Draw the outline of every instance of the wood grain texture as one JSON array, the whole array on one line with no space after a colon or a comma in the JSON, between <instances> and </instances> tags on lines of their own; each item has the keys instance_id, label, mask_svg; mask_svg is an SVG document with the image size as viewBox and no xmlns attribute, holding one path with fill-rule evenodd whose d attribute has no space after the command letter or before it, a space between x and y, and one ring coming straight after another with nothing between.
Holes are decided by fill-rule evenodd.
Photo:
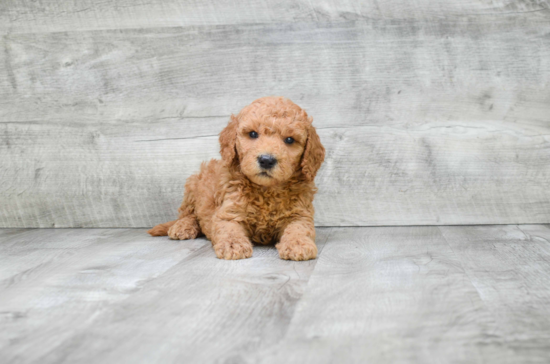
<instances>
[{"instance_id":1,"label":"wood grain texture","mask_svg":"<svg viewBox=\"0 0 550 364\"><path fill-rule=\"evenodd\" d=\"M240 261L217 260L207 240L173 241L166 238L152 238L142 230L112 229L0 229L0 360L4 363L281 363L515 363L547 363L550 358L549 286L550 227L541 225L509 226L325 228L318 229L319 258L313 261L293 262L280 260L274 246L255 247L253 258Z\"/></svg>"},{"instance_id":2,"label":"wood grain texture","mask_svg":"<svg viewBox=\"0 0 550 364\"><path fill-rule=\"evenodd\" d=\"M99 361L107 363L124 362L214 362L216 358L243 355L277 340L284 334L296 303L303 291L316 261L303 263L280 260L274 247L255 247L252 259L235 262L216 259L209 241L201 239L182 242L150 237L142 230L71 230L49 229L13 234L0 240L0 257L3 269L12 271L0 277L0 355L3 363L19 362L64 363ZM317 242L321 252L331 229L319 229Z\"/></svg>"},{"instance_id":3,"label":"wood grain texture","mask_svg":"<svg viewBox=\"0 0 550 364\"><path fill-rule=\"evenodd\" d=\"M464 227L441 227L441 231L454 251L459 257L485 305L496 317L500 331L506 339L506 345L524 358L516 362L529 363L548 363L550 359L550 291L548 282L550 282L550 228L540 225L522 225L518 226Z\"/></svg>"},{"instance_id":4,"label":"wood grain texture","mask_svg":"<svg viewBox=\"0 0 550 364\"><path fill-rule=\"evenodd\" d=\"M329 154L317 180L320 190L316 200L317 226L522 223L550 223L550 92L550 22L528 15L435 20L369 20L352 22L208 26L135 30L91 31L40 34L12 34L2 37L0 84L0 196L0 227L147 227L173 218L180 203L184 180L198 169L200 162L218 156L217 135L232 113L261 95L282 94L296 101L312 114Z\"/></svg>"},{"instance_id":5,"label":"wood grain texture","mask_svg":"<svg viewBox=\"0 0 550 364\"><path fill-rule=\"evenodd\" d=\"M3 363L20 362L30 362L44 356L74 334L79 328L86 327L99 314L115 303L123 301L133 293L140 290L144 283L154 279L182 261L193 252L208 245L202 240L196 240L184 245L150 240L143 231L135 230L35 230L0 238L0 259L2 264L0 279L1 300L0 356Z\"/></svg>"},{"instance_id":6,"label":"wood grain texture","mask_svg":"<svg viewBox=\"0 0 550 364\"><path fill-rule=\"evenodd\" d=\"M210 25L290 22L324 22L355 21L365 19L414 19L484 17L526 14L528 16L548 19L550 3L546 0L494 0L490 1L476 0L450 1L442 0L395 0L390 2L349 0L269 0L211 1L189 0L185 1L167 0L160 1L130 0L115 0L106 2L99 0L83 0L68 2L45 0L38 2L32 2L21 0L5 0L0 3L0 32L9 33L49 32L114 29Z\"/></svg>"},{"instance_id":7,"label":"wood grain texture","mask_svg":"<svg viewBox=\"0 0 550 364\"><path fill-rule=\"evenodd\" d=\"M458 259L436 227L397 227L393 228L344 228L335 230L325 248L310 279L307 290L297 307L285 339L268 350L258 353L251 362L274 363L340 363L495 363L513 362L513 350L501 344L501 337L492 314L484 305Z\"/></svg>"}]
</instances>

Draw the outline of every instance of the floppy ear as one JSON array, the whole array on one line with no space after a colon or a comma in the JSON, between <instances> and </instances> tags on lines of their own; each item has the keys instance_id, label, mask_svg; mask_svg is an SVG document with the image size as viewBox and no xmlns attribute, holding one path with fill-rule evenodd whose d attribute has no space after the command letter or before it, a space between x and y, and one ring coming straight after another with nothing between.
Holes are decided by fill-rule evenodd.
<instances>
[{"instance_id":1,"label":"floppy ear","mask_svg":"<svg viewBox=\"0 0 550 364\"><path fill-rule=\"evenodd\" d=\"M229 166L235 162L237 157L236 148L236 137L238 122L238 118L231 114L231 119L227 126L223 129L219 136L220 149L220 153L225 164Z\"/></svg>"},{"instance_id":2,"label":"floppy ear","mask_svg":"<svg viewBox=\"0 0 550 364\"><path fill-rule=\"evenodd\" d=\"M314 180L316 174L324 160L325 156L325 149L321 143L320 139L314 127L310 124L308 128L308 137L306 143L305 149L303 155L301 164L302 172L305 176L307 180L312 181Z\"/></svg>"}]
</instances>

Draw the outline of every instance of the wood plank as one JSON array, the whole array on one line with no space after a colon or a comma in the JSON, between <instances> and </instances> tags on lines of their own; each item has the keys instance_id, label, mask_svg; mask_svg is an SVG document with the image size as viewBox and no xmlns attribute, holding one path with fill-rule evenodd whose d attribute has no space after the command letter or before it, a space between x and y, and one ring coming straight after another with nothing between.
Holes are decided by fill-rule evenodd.
<instances>
[{"instance_id":1,"label":"wood plank","mask_svg":"<svg viewBox=\"0 0 550 364\"><path fill-rule=\"evenodd\" d=\"M141 230L60 230L0 230L0 268L10 266L21 272L0 281L0 355L3 362L103 362L260 362L318 363L339 362L361 363L368 362L439 363L448 362L486 363L548 363L550 325L548 307L549 299L550 227L541 225L520 226L348 228L318 229L320 252L318 260L307 262L282 262L273 247L257 247L252 259L228 262L215 259L209 243L203 239L182 242L149 237ZM19 259L23 254L38 263L29 269Z\"/></svg>"},{"instance_id":2,"label":"wood plank","mask_svg":"<svg viewBox=\"0 0 550 364\"><path fill-rule=\"evenodd\" d=\"M397 0L389 2L346 0L341 1L323 0L316 1L302 0L251 0L206 2L197 0L186 1L166 0L162 1L120 0L106 2L99 0L82 0L75 2L62 2L51 0L40 1L39 3L20 0L5 0L0 3L0 33L55 32L106 29L117 29L209 25L311 21L355 21L365 19L419 19L442 18L451 19L478 16L488 17L505 16L511 14L516 16L527 15L532 18L548 18L550 3L546 0L529 1L507 0L494 0L489 2L480 0L465 0L458 2L451 2L443 0L418 0L413 2L405 0Z\"/></svg>"},{"instance_id":3,"label":"wood plank","mask_svg":"<svg viewBox=\"0 0 550 364\"><path fill-rule=\"evenodd\" d=\"M447 127L423 127L403 129L386 127L372 127L319 130L329 155L317 178L319 192L315 199L317 225L385 225L446 224L508 222L546 222L550 217L550 193L547 187L550 174L550 144L541 136L532 136L512 131L505 133L495 128L482 129L455 125ZM123 134L100 138L92 144L87 142L88 132L83 128L77 129L61 141L41 132L44 127L24 126L18 133L26 138L13 138L11 158L2 162L5 173L12 176L0 187L4 202L0 207L1 226L112 227L128 226L145 227L173 219L179 206L185 179L197 170L201 162L216 156L218 150L217 137L175 140L141 143ZM18 151L24 148L32 160L20 159ZM530 153L517 153L520 147L526 148Z\"/></svg>"},{"instance_id":4,"label":"wood plank","mask_svg":"<svg viewBox=\"0 0 550 364\"><path fill-rule=\"evenodd\" d=\"M277 345L246 358L250 362L273 363L332 363L336 362L357 363L497 363L514 362L515 356L511 349L501 344L501 337L491 312L486 308L459 261L441 234L437 227L398 227L394 228L348 228L334 229L330 241L325 247L308 284L308 289L298 305L285 338Z\"/></svg>"},{"instance_id":5,"label":"wood plank","mask_svg":"<svg viewBox=\"0 0 550 364\"><path fill-rule=\"evenodd\" d=\"M184 121L200 125L206 122L208 127L188 136L216 134L227 117L258 97L273 94L283 94L298 102L311 112L319 126L418 124L437 121L519 121L534 126L546 126L549 96L546 88L549 77L549 40L545 36L550 27L547 20L513 18L481 19L465 21L375 21L328 24L307 23L280 25L247 25L161 29L11 35L1 38L5 52L0 52L0 61L8 66L0 73L0 121L45 122L106 125L127 122L142 130L154 122L172 122L163 126L169 130Z\"/></svg>"},{"instance_id":6,"label":"wood plank","mask_svg":"<svg viewBox=\"0 0 550 364\"><path fill-rule=\"evenodd\" d=\"M275 247L255 247L253 258L241 261L224 261L216 258L208 241L201 239L184 242L148 237L143 230L93 230L100 236L78 248L71 248L73 254L40 266L23 279L15 280L8 286L0 286L0 311L4 322L0 331L0 351L5 362L34 362L49 363L102 361L107 362L179 362L191 359L195 362L210 362L218 358L246 353L271 343L283 335L294 310L294 306L301 296L316 261L292 262L280 260ZM318 229L318 244L321 252L331 229ZM67 238L63 230L55 230L62 246ZM40 243L34 242L35 249L40 250ZM10 264L10 256L1 260Z\"/></svg>"},{"instance_id":7,"label":"wood plank","mask_svg":"<svg viewBox=\"0 0 550 364\"><path fill-rule=\"evenodd\" d=\"M318 177L317 224L321 226L521 223L550 223L550 123L550 95L547 88L550 81L550 24L546 19L513 17L403 21L369 20L360 22L246 25L36 34L11 34L1 39L6 52L0 52L0 64L9 65L0 71L0 170L2 174L0 216L1 227L147 227L173 218L180 202L185 178L196 171L201 161L218 156L217 136L230 115L259 96L282 93L306 108L313 117L328 151L327 160Z\"/></svg>"},{"instance_id":8,"label":"wood plank","mask_svg":"<svg viewBox=\"0 0 550 364\"><path fill-rule=\"evenodd\" d=\"M43 265L51 264L52 260L61 260L60 258L67 254L72 255L72 251L67 247L74 247L75 244L80 247L86 246L87 236L98 239L95 232L78 233L74 241L70 238L75 236L75 230L52 230L54 229L40 230L36 229L30 230L2 229L0 236L0 259L7 262L0 266L0 287L10 286L14 281L29 274L36 268Z\"/></svg>"},{"instance_id":9,"label":"wood plank","mask_svg":"<svg viewBox=\"0 0 550 364\"><path fill-rule=\"evenodd\" d=\"M522 359L515 362L530 363L548 363L550 359L550 292L548 283L550 279L550 228L540 225L520 225L522 226L460 227L440 227L443 234L461 261L485 305L496 317L499 328L506 340L506 346L512 349Z\"/></svg>"},{"instance_id":10,"label":"wood plank","mask_svg":"<svg viewBox=\"0 0 550 364\"><path fill-rule=\"evenodd\" d=\"M166 239L152 239L142 230L86 230L42 229L30 231L26 234L0 240L0 258L2 262L2 272L13 271L11 276L3 275L0 281L0 318L2 322L0 333L0 351L3 362L30 362L46 354L62 341L72 336L76 328L88 325L98 314L140 290L145 283L163 274L195 251L210 246L206 240L189 241L184 244Z\"/></svg>"}]
</instances>

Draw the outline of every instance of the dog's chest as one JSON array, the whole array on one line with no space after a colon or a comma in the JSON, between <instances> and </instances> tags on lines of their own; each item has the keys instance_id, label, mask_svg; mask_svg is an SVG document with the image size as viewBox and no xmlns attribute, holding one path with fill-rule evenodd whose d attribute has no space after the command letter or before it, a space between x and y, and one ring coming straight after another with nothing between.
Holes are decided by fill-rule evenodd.
<instances>
[{"instance_id":1,"label":"dog's chest","mask_svg":"<svg viewBox=\"0 0 550 364\"><path fill-rule=\"evenodd\" d=\"M267 193L263 195L250 196L249 200L246 207L246 214L245 223L249 230L251 240L256 243L263 244L275 243L279 238L282 231L289 221L294 211L297 199L287 192L283 191L278 193Z\"/></svg>"}]
</instances>

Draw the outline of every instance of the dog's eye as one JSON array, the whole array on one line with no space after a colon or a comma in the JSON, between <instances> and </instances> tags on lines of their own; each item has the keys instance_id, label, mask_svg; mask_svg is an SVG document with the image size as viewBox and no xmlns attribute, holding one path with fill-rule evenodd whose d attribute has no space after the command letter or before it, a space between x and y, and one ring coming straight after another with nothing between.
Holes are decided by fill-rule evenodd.
<instances>
[{"instance_id":1,"label":"dog's eye","mask_svg":"<svg viewBox=\"0 0 550 364\"><path fill-rule=\"evenodd\" d=\"M291 137L287 137L284 141L286 144L290 144L294 143L295 140Z\"/></svg>"},{"instance_id":2,"label":"dog's eye","mask_svg":"<svg viewBox=\"0 0 550 364\"><path fill-rule=\"evenodd\" d=\"M253 138L258 138L259 135L258 134L256 131L251 131L249 134L250 137Z\"/></svg>"}]
</instances>

